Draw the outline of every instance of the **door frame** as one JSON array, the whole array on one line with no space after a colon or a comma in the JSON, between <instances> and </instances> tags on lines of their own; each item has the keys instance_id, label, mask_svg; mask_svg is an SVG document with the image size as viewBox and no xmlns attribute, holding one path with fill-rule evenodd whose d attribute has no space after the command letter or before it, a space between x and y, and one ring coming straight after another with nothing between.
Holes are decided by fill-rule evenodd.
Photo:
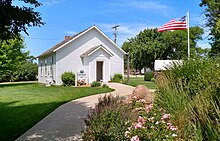
<instances>
[{"instance_id":1,"label":"door frame","mask_svg":"<svg viewBox=\"0 0 220 141\"><path fill-rule=\"evenodd\" d=\"M103 82L104 76L104 61L102 60L97 60L96 63L96 81L101 81L99 80L98 79L98 63L101 63L101 79Z\"/></svg>"}]
</instances>

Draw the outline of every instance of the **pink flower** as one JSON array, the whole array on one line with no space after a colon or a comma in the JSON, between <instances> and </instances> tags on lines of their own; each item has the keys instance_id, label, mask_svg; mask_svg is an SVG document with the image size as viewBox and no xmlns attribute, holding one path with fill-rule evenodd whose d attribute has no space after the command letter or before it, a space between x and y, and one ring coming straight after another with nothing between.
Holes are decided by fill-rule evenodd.
<instances>
[{"instance_id":1,"label":"pink flower","mask_svg":"<svg viewBox=\"0 0 220 141\"><path fill-rule=\"evenodd\" d=\"M143 128L143 126L146 122L146 121L143 117L139 116L138 118L138 122L135 126L135 129L139 128Z\"/></svg>"},{"instance_id":2,"label":"pink flower","mask_svg":"<svg viewBox=\"0 0 220 141\"><path fill-rule=\"evenodd\" d=\"M169 122L168 121L167 126L171 126L173 124Z\"/></svg>"},{"instance_id":3,"label":"pink flower","mask_svg":"<svg viewBox=\"0 0 220 141\"><path fill-rule=\"evenodd\" d=\"M143 128L143 124L140 122L139 122L135 125L135 129L139 128Z\"/></svg>"},{"instance_id":4,"label":"pink flower","mask_svg":"<svg viewBox=\"0 0 220 141\"><path fill-rule=\"evenodd\" d=\"M143 117L139 116L138 118L138 122L139 122L143 124L147 123L146 122L146 121Z\"/></svg>"},{"instance_id":5,"label":"pink flower","mask_svg":"<svg viewBox=\"0 0 220 141\"><path fill-rule=\"evenodd\" d=\"M173 131L176 131L178 128L175 126L169 126L169 129Z\"/></svg>"},{"instance_id":6,"label":"pink flower","mask_svg":"<svg viewBox=\"0 0 220 141\"><path fill-rule=\"evenodd\" d=\"M148 114L153 107L153 104L148 104L150 105L146 106L146 111Z\"/></svg>"},{"instance_id":7,"label":"pink flower","mask_svg":"<svg viewBox=\"0 0 220 141\"><path fill-rule=\"evenodd\" d=\"M140 141L139 137L136 135L137 136L133 136L131 139L131 141Z\"/></svg>"},{"instance_id":8,"label":"pink flower","mask_svg":"<svg viewBox=\"0 0 220 141\"><path fill-rule=\"evenodd\" d=\"M168 119L172 116L169 114L164 114L161 119L161 120Z\"/></svg>"}]
</instances>

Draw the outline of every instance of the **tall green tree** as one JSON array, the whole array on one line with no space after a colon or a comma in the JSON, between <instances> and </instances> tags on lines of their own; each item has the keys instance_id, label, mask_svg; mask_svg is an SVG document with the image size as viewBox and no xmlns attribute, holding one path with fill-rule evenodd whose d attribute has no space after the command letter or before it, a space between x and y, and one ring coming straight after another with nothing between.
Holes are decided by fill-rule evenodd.
<instances>
[{"instance_id":1,"label":"tall green tree","mask_svg":"<svg viewBox=\"0 0 220 141\"><path fill-rule=\"evenodd\" d=\"M33 57L29 55L29 52L24 50L25 48L25 46L23 40L19 39L12 39L7 41L0 41L0 82L5 81L10 81L27 80L31 79L32 80L36 79L37 69L37 64L32 63Z\"/></svg>"},{"instance_id":2,"label":"tall green tree","mask_svg":"<svg viewBox=\"0 0 220 141\"><path fill-rule=\"evenodd\" d=\"M166 47L166 49L162 55L163 57L161 58L165 59L169 59L174 60L182 59L187 57L188 49L188 40L187 31L185 30L177 30L175 31L168 31L163 33L162 38L163 41ZM202 39L202 34L204 33L203 29L197 26L193 27L190 27L190 50L191 58L195 57L195 54L197 46L196 47L197 41Z\"/></svg>"},{"instance_id":3,"label":"tall green tree","mask_svg":"<svg viewBox=\"0 0 220 141\"><path fill-rule=\"evenodd\" d=\"M139 34L125 42L122 47L126 52L130 52L131 60L131 64L134 69L139 70L143 69L144 68L149 68L153 69L154 63L155 60L160 59L166 60L167 59L182 59L187 57L187 48L188 44L187 35L187 31L169 31L161 33L157 32L157 29L144 29L146 30L140 32ZM202 49L198 50L196 44L198 40L202 39L203 29L199 27L195 26L197 27L191 27L190 30L190 40L191 50L190 50L192 58L200 56L205 55L205 52L202 53Z\"/></svg>"},{"instance_id":4,"label":"tall green tree","mask_svg":"<svg viewBox=\"0 0 220 141\"><path fill-rule=\"evenodd\" d=\"M0 75L1 73L0 79L7 81L12 81L17 78L13 78L13 76L17 69L17 66L20 66L23 62L25 59L25 53L22 52L22 49L24 49L24 45L22 40L14 39L16 40L8 40L8 43L5 42L7 41L0 42L0 48L1 46L0 53Z\"/></svg>"},{"instance_id":5,"label":"tall green tree","mask_svg":"<svg viewBox=\"0 0 220 141\"><path fill-rule=\"evenodd\" d=\"M205 7L205 11L204 14L207 18L206 26L209 27L211 32L210 33L211 37L209 38L211 41L211 45L212 47L210 53L211 56L220 56L220 1L218 0L202 0L202 2L200 4L201 7Z\"/></svg>"},{"instance_id":6,"label":"tall green tree","mask_svg":"<svg viewBox=\"0 0 220 141\"><path fill-rule=\"evenodd\" d=\"M149 67L153 69L153 63L155 59L155 58L159 58L162 53L163 49L159 49L165 47L163 43L161 41L160 43L161 33L158 33L156 29L144 29L146 30L142 31L136 36L130 39L129 40L129 41L124 43L122 47L126 52L130 52L131 60L132 67L136 69L137 70L141 70L141 69Z\"/></svg>"},{"instance_id":7,"label":"tall green tree","mask_svg":"<svg viewBox=\"0 0 220 141\"><path fill-rule=\"evenodd\" d=\"M42 19L39 12L34 11L34 8L36 8L43 4L40 3L36 0L16 0L19 1L23 1L25 6L21 6L21 7L13 5L13 1L16 1L14 0L0 0L0 39L2 40L6 40L18 38L20 37L20 32L24 32L27 34L28 34L27 29L32 26L40 26L45 24L42 21ZM29 7L27 6L28 4L29 6Z\"/></svg>"},{"instance_id":8,"label":"tall green tree","mask_svg":"<svg viewBox=\"0 0 220 141\"><path fill-rule=\"evenodd\" d=\"M207 58L205 59L209 58L209 56L210 48L208 48L196 47L195 49L195 53L193 57L194 58Z\"/></svg>"}]
</instances>

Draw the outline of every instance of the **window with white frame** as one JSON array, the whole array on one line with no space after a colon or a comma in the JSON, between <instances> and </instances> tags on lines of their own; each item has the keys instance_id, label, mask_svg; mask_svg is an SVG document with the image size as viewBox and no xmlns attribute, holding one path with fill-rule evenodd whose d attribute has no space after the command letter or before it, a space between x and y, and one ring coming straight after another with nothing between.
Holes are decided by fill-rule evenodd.
<instances>
[{"instance_id":1,"label":"window with white frame","mask_svg":"<svg viewBox=\"0 0 220 141\"><path fill-rule=\"evenodd\" d=\"M45 76L47 76L47 60L45 58Z\"/></svg>"},{"instance_id":2,"label":"window with white frame","mask_svg":"<svg viewBox=\"0 0 220 141\"><path fill-rule=\"evenodd\" d=\"M51 57L50 68L50 75L53 76L53 56Z\"/></svg>"},{"instance_id":3,"label":"window with white frame","mask_svg":"<svg viewBox=\"0 0 220 141\"><path fill-rule=\"evenodd\" d=\"M43 62L44 61L40 60L40 75L44 74L43 73Z\"/></svg>"}]
</instances>

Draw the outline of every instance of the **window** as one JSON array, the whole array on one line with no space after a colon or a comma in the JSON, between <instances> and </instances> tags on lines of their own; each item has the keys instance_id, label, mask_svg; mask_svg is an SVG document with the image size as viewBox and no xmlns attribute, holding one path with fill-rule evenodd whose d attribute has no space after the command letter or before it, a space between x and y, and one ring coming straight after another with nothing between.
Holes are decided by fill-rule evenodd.
<instances>
[{"instance_id":1,"label":"window","mask_svg":"<svg viewBox=\"0 0 220 141\"><path fill-rule=\"evenodd\" d=\"M42 72L43 70L42 66L43 68L42 63L42 59L40 62L40 75L41 75L44 73Z\"/></svg>"},{"instance_id":2,"label":"window","mask_svg":"<svg viewBox=\"0 0 220 141\"><path fill-rule=\"evenodd\" d=\"M52 65L53 63L53 55L51 59Z\"/></svg>"},{"instance_id":3,"label":"window","mask_svg":"<svg viewBox=\"0 0 220 141\"><path fill-rule=\"evenodd\" d=\"M53 56L52 56L50 64L50 75L54 76L53 75Z\"/></svg>"},{"instance_id":4,"label":"window","mask_svg":"<svg viewBox=\"0 0 220 141\"><path fill-rule=\"evenodd\" d=\"M45 60L45 75L47 75L47 60Z\"/></svg>"}]
</instances>

